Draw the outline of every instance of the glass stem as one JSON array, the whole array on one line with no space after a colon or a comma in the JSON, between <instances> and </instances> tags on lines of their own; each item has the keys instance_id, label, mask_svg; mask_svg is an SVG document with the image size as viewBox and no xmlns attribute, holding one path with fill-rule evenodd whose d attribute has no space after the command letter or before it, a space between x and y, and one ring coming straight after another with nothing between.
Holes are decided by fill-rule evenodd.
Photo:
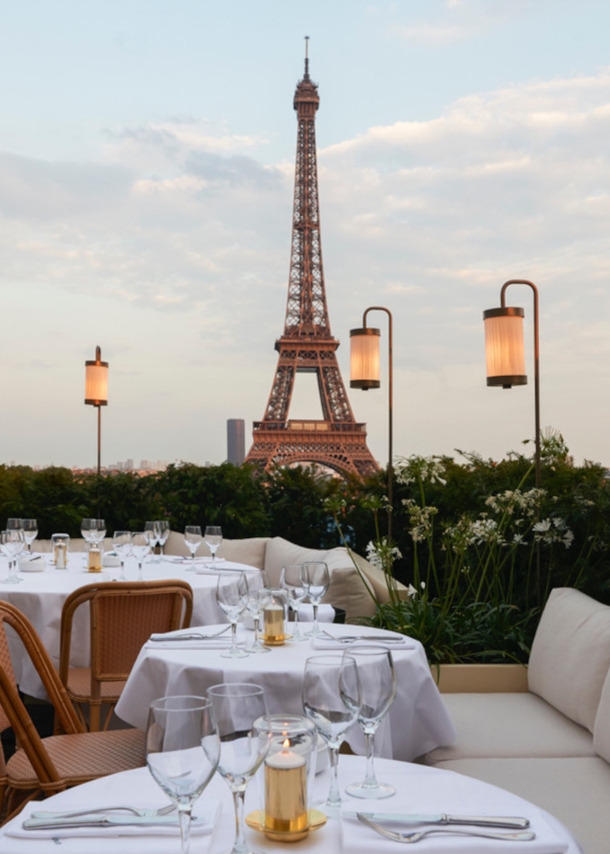
<instances>
[{"instance_id":1,"label":"glass stem","mask_svg":"<svg viewBox=\"0 0 610 854\"><path fill-rule=\"evenodd\" d=\"M254 648L258 648L259 638L260 615L258 615L253 617L254 627L254 645L253 643Z\"/></svg>"},{"instance_id":2,"label":"glass stem","mask_svg":"<svg viewBox=\"0 0 610 854\"><path fill-rule=\"evenodd\" d=\"M299 625L298 604L295 606L293 606L294 621L294 625L293 638L298 639L300 636Z\"/></svg>"},{"instance_id":3,"label":"glass stem","mask_svg":"<svg viewBox=\"0 0 610 854\"><path fill-rule=\"evenodd\" d=\"M313 618L312 634L316 634L319 632L318 617L318 603L313 603L313 614L314 620Z\"/></svg>"},{"instance_id":4,"label":"glass stem","mask_svg":"<svg viewBox=\"0 0 610 854\"><path fill-rule=\"evenodd\" d=\"M330 786L326 804L329 807L340 807L341 803L341 799L338 782L338 771L339 749L338 745L333 747L329 745L330 767Z\"/></svg>"},{"instance_id":5,"label":"glass stem","mask_svg":"<svg viewBox=\"0 0 610 854\"><path fill-rule=\"evenodd\" d=\"M231 621L231 636L232 634L231 652L237 651L238 647L237 642L237 621Z\"/></svg>"},{"instance_id":6,"label":"glass stem","mask_svg":"<svg viewBox=\"0 0 610 854\"><path fill-rule=\"evenodd\" d=\"M189 854L190 840L191 807L181 808L179 805L178 812L180 826L181 844L181 854Z\"/></svg>"},{"instance_id":7,"label":"glass stem","mask_svg":"<svg viewBox=\"0 0 610 854\"><path fill-rule=\"evenodd\" d=\"M365 731L364 730L366 755L366 767L365 778L362 785L366 787L377 787L378 784L376 779L374 767L374 733Z\"/></svg>"},{"instance_id":8,"label":"glass stem","mask_svg":"<svg viewBox=\"0 0 610 854\"><path fill-rule=\"evenodd\" d=\"M245 788L233 790L233 795L235 811L235 842L231 854L245 854L247 848L245 836L244 819L244 804Z\"/></svg>"}]
</instances>

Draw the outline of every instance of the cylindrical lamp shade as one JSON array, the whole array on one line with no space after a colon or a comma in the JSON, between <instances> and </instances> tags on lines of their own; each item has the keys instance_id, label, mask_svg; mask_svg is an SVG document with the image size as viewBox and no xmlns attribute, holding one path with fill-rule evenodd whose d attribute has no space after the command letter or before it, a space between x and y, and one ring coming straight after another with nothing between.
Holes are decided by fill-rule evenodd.
<instances>
[{"instance_id":1,"label":"cylindrical lamp shade","mask_svg":"<svg viewBox=\"0 0 610 854\"><path fill-rule=\"evenodd\" d=\"M85 404L97 406L103 406L108 404L108 363L101 361L101 351L98 346L96 349L96 361L89 360L85 362L86 371L85 386Z\"/></svg>"},{"instance_id":2,"label":"cylindrical lamp shade","mask_svg":"<svg viewBox=\"0 0 610 854\"><path fill-rule=\"evenodd\" d=\"M517 307L503 307L484 311L486 360L487 368L487 385L508 388L514 385L522 385L527 384L525 364L523 325L524 309Z\"/></svg>"},{"instance_id":3,"label":"cylindrical lamp shade","mask_svg":"<svg viewBox=\"0 0 610 854\"><path fill-rule=\"evenodd\" d=\"M350 387L366 390L380 387L380 329L364 327L350 330Z\"/></svg>"}]
</instances>

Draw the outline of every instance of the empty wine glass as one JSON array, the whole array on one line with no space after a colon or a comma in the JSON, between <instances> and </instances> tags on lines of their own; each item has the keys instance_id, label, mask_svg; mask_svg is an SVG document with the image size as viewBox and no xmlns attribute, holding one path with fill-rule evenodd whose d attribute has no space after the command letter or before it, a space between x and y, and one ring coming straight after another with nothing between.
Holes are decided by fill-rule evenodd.
<instances>
[{"instance_id":1,"label":"empty wine glass","mask_svg":"<svg viewBox=\"0 0 610 854\"><path fill-rule=\"evenodd\" d=\"M21 529L23 533L28 552L31 557L31 549L33 541L35 540L38 534L38 524L36 519L21 519Z\"/></svg>"},{"instance_id":2,"label":"empty wine glass","mask_svg":"<svg viewBox=\"0 0 610 854\"><path fill-rule=\"evenodd\" d=\"M301 582L313 607L313 622L311 630L305 633L309 637L317 635L321 632L318 622L318 608L330 585L330 575L326 563L322 562L308 562L301 565Z\"/></svg>"},{"instance_id":3,"label":"empty wine glass","mask_svg":"<svg viewBox=\"0 0 610 854\"><path fill-rule=\"evenodd\" d=\"M237 641L237 624L247 605L249 588L245 572L224 572L217 578L216 595L217 603L228 619L231 625L232 641L230 649L226 652L221 653L221 657L240 658L247 657L248 653L239 648Z\"/></svg>"},{"instance_id":4,"label":"empty wine glass","mask_svg":"<svg viewBox=\"0 0 610 854\"><path fill-rule=\"evenodd\" d=\"M200 526L186 526L185 528L184 537L186 545L191 553L192 564L187 567L187 571L194 570L194 564L195 554L201 545L202 539L202 535Z\"/></svg>"},{"instance_id":5,"label":"empty wine glass","mask_svg":"<svg viewBox=\"0 0 610 854\"><path fill-rule=\"evenodd\" d=\"M301 573L301 564L296 565L288 565L282 568L280 579L280 585L286 592L289 605L293 613L294 617L292 640L297 642L308 640L299 630L299 620L298 609L300 604L305 598L308 595L302 582Z\"/></svg>"},{"instance_id":6,"label":"empty wine glass","mask_svg":"<svg viewBox=\"0 0 610 854\"><path fill-rule=\"evenodd\" d=\"M144 532L148 539L152 554L155 548L159 544L160 534L159 521L146 521L144 528ZM153 558L151 562L159 562L159 560Z\"/></svg>"},{"instance_id":7,"label":"empty wine glass","mask_svg":"<svg viewBox=\"0 0 610 854\"><path fill-rule=\"evenodd\" d=\"M220 746L215 718L210 701L204 698L195 696L169 696L154 701L150 706L146 736L146 752L148 769L156 782L176 805L179 815L182 854L188 854L191 816L193 804L202 793L216 771L220 753Z\"/></svg>"},{"instance_id":8,"label":"empty wine glass","mask_svg":"<svg viewBox=\"0 0 610 854\"><path fill-rule=\"evenodd\" d=\"M131 552L138 562L138 581L143 581L142 567L146 558L150 553L151 548L148 536L145 532L132 532L131 537Z\"/></svg>"},{"instance_id":9,"label":"empty wine glass","mask_svg":"<svg viewBox=\"0 0 610 854\"><path fill-rule=\"evenodd\" d=\"M236 833L231 854L249 854L244 829L244 799L246 787L264 760L271 742L271 727L263 687L249 683L230 683L211 686L207 692L216 718L220 740L220 758L217 771L227 782L234 798Z\"/></svg>"},{"instance_id":10,"label":"empty wine glass","mask_svg":"<svg viewBox=\"0 0 610 854\"><path fill-rule=\"evenodd\" d=\"M125 573L125 560L130 555L132 543L130 531L115 531L113 537L113 548L119 557L121 568L121 572L119 580L123 581L127 580Z\"/></svg>"},{"instance_id":11,"label":"empty wine glass","mask_svg":"<svg viewBox=\"0 0 610 854\"><path fill-rule=\"evenodd\" d=\"M96 525L95 530L93 533L93 544L98 546L101 548L104 540L106 536L106 524L104 519L95 519Z\"/></svg>"},{"instance_id":12,"label":"empty wine glass","mask_svg":"<svg viewBox=\"0 0 610 854\"><path fill-rule=\"evenodd\" d=\"M161 559L162 561L164 558L164 546L168 539L170 534L170 525L168 521L164 520L159 520L157 524L159 525L159 543L160 547Z\"/></svg>"},{"instance_id":13,"label":"empty wine glass","mask_svg":"<svg viewBox=\"0 0 610 854\"><path fill-rule=\"evenodd\" d=\"M259 638L260 622L261 616L265 608L270 602L272 598L272 592L268 576L265 571L260 571L260 578L261 586L255 587L253 583L248 584L248 593L246 605L246 612L252 617L254 625L254 641L252 646L248 650L249 653L266 653L271 652L270 648L262 643Z\"/></svg>"},{"instance_id":14,"label":"empty wine glass","mask_svg":"<svg viewBox=\"0 0 610 854\"><path fill-rule=\"evenodd\" d=\"M3 581L4 583L15 584L23 581L17 573L17 556L21 553L24 544L23 537L23 532L19 529L11 529L0 532L0 550L7 559L8 563L8 572L7 576Z\"/></svg>"},{"instance_id":15,"label":"empty wine glass","mask_svg":"<svg viewBox=\"0 0 610 854\"><path fill-rule=\"evenodd\" d=\"M222 530L220 526L206 526L204 536L205 542L209 549L212 555L212 567L214 566L216 553L222 542Z\"/></svg>"},{"instance_id":16,"label":"empty wine glass","mask_svg":"<svg viewBox=\"0 0 610 854\"><path fill-rule=\"evenodd\" d=\"M366 748L366 769L364 781L346 786L346 792L355 797L376 799L388 797L395 793L395 788L388 784L379 784L376 778L374 767L374 736L381 721L388 711L396 696L396 675L391 651L372 645L350 649L349 654L356 662L358 670L361 690L360 702L357 719L364 733ZM344 693L344 702L351 703L348 691Z\"/></svg>"},{"instance_id":17,"label":"empty wine glass","mask_svg":"<svg viewBox=\"0 0 610 854\"><path fill-rule=\"evenodd\" d=\"M328 796L323 806L324 812L331 818L338 818L340 814L341 798L338 783L338 768L339 748L347 732L356 721L358 712L360 691L359 677L355 660L347 655L333 655L312 656L306 660L302 689L302 702L305 713L315 725L318 732L327 744L329 749L331 768L331 778ZM345 695L349 697L349 706L344 699Z\"/></svg>"}]
</instances>

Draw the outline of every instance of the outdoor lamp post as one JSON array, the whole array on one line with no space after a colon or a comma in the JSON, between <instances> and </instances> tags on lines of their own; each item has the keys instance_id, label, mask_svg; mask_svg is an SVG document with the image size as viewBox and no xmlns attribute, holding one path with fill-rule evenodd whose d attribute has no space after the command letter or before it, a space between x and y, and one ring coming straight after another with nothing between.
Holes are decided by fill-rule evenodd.
<instances>
[{"instance_id":1,"label":"outdoor lamp post","mask_svg":"<svg viewBox=\"0 0 610 854\"><path fill-rule=\"evenodd\" d=\"M393 337L392 314L387 308L379 306L373 306L366 309L363 315L362 328L357 328L350 330L350 387L365 390L380 387L380 329L367 327L367 314L372 311L384 311L388 317L389 334L388 345L388 404L389 408L388 421L389 425L388 476L388 541L392 536L393 469Z\"/></svg>"},{"instance_id":2,"label":"outdoor lamp post","mask_svg":"<svg viewBox=\"0 0 610 854\"><path fill-rule=\"evenodd\" d=\"M535 412L535 486L540 489L541 480L540 419L539 344L539 312L538 289L530 280L509 280L501 288L501 307L484 311L485 337L487 372L487 385L510 388L514 385L527 385L527 376L525 372L523 325L524 309L505 305L505 294L508 287L513 284L521 284L529 286L533 290L534 312L534 390Z\"/></svg>"},{"instance_id":3,"label":"outdoor lamp post","mask_svg":"<svg viewBox=\"0 0 610 854\"><path fill-rule=\"evenodd\" d=\"M89 360L85 362L86 373L85 382L85 404L92 405L97 407L98 416L97 471L99 477L101 469L101 407L108 405L108 363L101 361L101 348L96 345L96 356L95 361Z\"/></svg>"}]
</instances>

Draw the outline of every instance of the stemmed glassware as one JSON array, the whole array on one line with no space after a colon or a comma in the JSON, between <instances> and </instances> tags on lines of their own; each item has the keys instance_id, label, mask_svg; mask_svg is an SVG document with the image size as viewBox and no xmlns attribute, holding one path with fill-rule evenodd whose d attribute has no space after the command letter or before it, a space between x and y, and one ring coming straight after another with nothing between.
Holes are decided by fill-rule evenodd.
<instances>
[{"instance_id":1,"label":"stemmed glassware","mask_svg":"<svg viewBox=\"0 0 610 854\"><path fill-rule=\"evenodd\" d=\"M216 590L216 599L219 606L227 617L231 625L232 639L231 647L228 651L221 653L221 657L236 658L247 657L248 653L239 648L237 642L237 624L247 605L249 590L246 572L227 572L218 576Z\"/></svg>"},{"instance_id":2,"label":"stemmed glassware","mask_svg":"<svg viewBox=\"0 0 610 854\"><path fill-rule=\"evenodd\" d=\"M151 548L148 536L145 532L132 532L131 537L131 552L138 562L138 581L143 581L142 567L146 557L150 554Z\"/></svg>"},{"instance_id":3,"label":"stemmed glassware","mask_svg":"<svg viewBox=\"0 0 610 854\"><path fill-rule=\"evenodd\" d=\"M304 600L307 595L301 576L301 564L297 565L288 565L282 568L280 579L280 585L286 592L289 605L293 613L294 617L292 640L297 642L308 640L299 630L299 617L298 612L299 604Z\"/></svg>"},{"instance_id":4,"label":"stemmed glassware","mask_svg":"<svg viewBox=\"0 0 610 854\"><path fill-rule=\"evenodd\" d=\"M272 592L268 576L265 571L261 571L260 575L261 587L256 587L252 584L248 584L248 593L246 605L246 612L252 617L254 625L254 641L252 646L248 649L248 653L267 653L271 651L269 647L264 645L259 639L260 621L261 616L265 608L270 602L272 598Z\"/></svg>"},{"instance_id":5,"label":"stemmed glassware","mask_svg":"<svg viewBox=\"0 0 610 854\"><path fill-rule=\"evenodd\" d=\"M220 526L205 526L204 538L205 542L209 549L212 555L212 567L214 567L216 553L222 542L222 530Z\"/></svg>"},{"instance_id":6,"label":"stemmed glassware","mask_svg":"<svg viewBox=\"0 0 610 854\"><path fill-rule=\"evenodd\" d=\"M125 568L125 560L131 553L132 544L131 533L130 531L115 531L113 537L113 549L119 556L121 568L120 581L126 581Z\"/></svg>"},{"instance_id":7,"label":"stemmed glassware","mask_svg":"<svg viewBox=\"0 0 610 854\"><path fill-rule=\"evenodd\" d=\"M160 536L160 523L157 521L147 521L144 528L144 532L147 537L152 552L154 553L155 547L159 544ZM151 562L158 562L160 561L153 558Z\"/></svg>"},{"instance_id":8,"label":"stemmed glassware","mask_svg":"<svg viewBox=\"0 0 610 854\"><path fill-rule=\"evenodd\" d=\"M312 628L304 634L310 637L320 634L321 630L318 623L318 608L330 585L330 575L326 563L322 562L308 562L301 565L301 582L313 607L313 621Z\"/></svg>"},{"instance_id":9,"label":"stemmed glassware","mask_svg":"<svg viewBox=\"0 0 610 854\"><path fill-rule=\"evenodd\" d=\"M249 854L244 829L244 799L246 787L264 760L271 742L271 727L263 687L250 683L231 683L212 686L206 693L212 704L217 723L220 740L220 759L217 772L227 781L234 798L236 833L231 854Z\"/></svg>"},{"instance_id":10,"label":"stemmed glassware","mask_svg":"<svg viewBox=\"0 0 610 854\"><path fill-rule=\"evenodd\" d=\"M202 539L202 535L200 526L186 526L185 528L184 537L186 545L191 553L192 564L187 567L187 571L194 570L194 564L195 554L201 545Z\"/></svg>"},{"instance_id":11,"label":"stemmed glassware","mask_svg":"<svg viewBox=\"0 0 610 854\"><path fill-rule=\"evenodd\" d=\"M3 581L10 584L19 583L24 580L17 575L17 559L22 550L24 545L23 532L19 529L11 529L0 532L0 549L8 562L8 575Z\"/></svg>"},{"instance_id":12,"label":"stemmed glassware","mask_svg":"<svg viewBox=\"0 0 610 854\"><path fill-rule=\"evenodd\" d=\"M180 825L182 854L188 854L191 816L193 804L202 793L214 774L218 765L220 750L217 726L210 701L204 698L195 696L169 696L154 701L150 706L146 737L146 751L148 768L155 781L177 806Z\"/></svg>"},{"instance_id":13,"label":"stemmed glassware","mask_svg":"<svg viewBox=\"0 0 610 854\"><path fill-rule=\"evenodd\" d=\"M21 530L22 530L29 555L31 556L31 549L33 541L35 540L38 534L38 524L36 519L21 519Z\"/></svg>"},{"instance_id":14,"label":"stemmed glassware","mask_svg":"<svg viewBox=\"0 0 610 854\"><path fill-rule=\"evenodd\" d=\"M161 554L161 560L165 559L164 558L164 546L168 539L170 534L170 525L168 521L164 520L159 520L157 524L159 525L159 542Z\"/></svg>"},{"instance_id":15,"label":"stemmed glassware","mask_svg":"<svg viewBox=\"0 0 610 854\"><path fill-rule=\"evenodd\" d=\"M350 795L361 798L379 799L391 796L396 792L395 788L388 784L379 784L376 778L374 767L374 736L381 721L388 711L396 696L396 675L391 651L372 645L350 649L349 655L357 664L361 689L360 704L357 710L357 719L365 735L366 753L366 768L365 777L362 782L348 785L345 791ZM349 705L352 701L349 692L345 690L344 699Z\"/></svg>"},{"instance_id":16,"label":"stemmed glassware","mask_svg":"<svg viewBox=\"0 0 610 854\"><path fill-rule=\"evenodd\" d=\"M302 690L302 702L305 713L315 725L318 732L327 744L329 749L331 768L331 778L328 796L323 806L324 812L331 818L338 818L340 814L341 798L338 783L338 768L339 748L347 732L356 721L358 713L360 693L360 685L356 661L347 654L341 655L334 654L309 657L306 662Z\"/></svg>"}]
</instances>

